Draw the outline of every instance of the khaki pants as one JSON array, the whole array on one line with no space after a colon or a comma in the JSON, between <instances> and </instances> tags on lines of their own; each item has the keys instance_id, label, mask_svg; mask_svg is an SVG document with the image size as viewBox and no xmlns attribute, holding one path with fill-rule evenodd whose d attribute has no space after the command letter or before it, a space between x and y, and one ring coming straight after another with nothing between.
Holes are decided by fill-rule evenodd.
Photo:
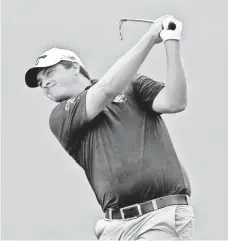
<instances>
[{"instance_id":1,"label":"khaki pants","mask_svg":"<svg viewBox=\"0 0 228 241\"><path fill-rule=\"evenodd\" d=\"M194 212L192 206L188 205L173 205L154 211L150 212L139 217L134 219L128 220L108 220L102 219L98 220L95 226L95 233L96 237L100 240L165 240L190 240L192 237L194 222Z\"/></svg>"}]
</instances>

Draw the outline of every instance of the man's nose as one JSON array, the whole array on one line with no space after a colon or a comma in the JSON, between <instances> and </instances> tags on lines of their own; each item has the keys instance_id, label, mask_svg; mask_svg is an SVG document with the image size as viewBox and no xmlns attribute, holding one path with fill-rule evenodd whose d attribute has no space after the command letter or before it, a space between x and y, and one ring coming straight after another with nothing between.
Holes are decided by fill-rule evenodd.
<instances>
[{"instance_id":1,"label":"man's nose","mask_svg":"<svg viewBox=\"0 0 228 241\"><path fill-rule=\"evenodd\" d=\"M45 88L50 88L53 84L53 83L50 79L46 79L42 81L42 87Z\"/></svg>"}]
</instances>

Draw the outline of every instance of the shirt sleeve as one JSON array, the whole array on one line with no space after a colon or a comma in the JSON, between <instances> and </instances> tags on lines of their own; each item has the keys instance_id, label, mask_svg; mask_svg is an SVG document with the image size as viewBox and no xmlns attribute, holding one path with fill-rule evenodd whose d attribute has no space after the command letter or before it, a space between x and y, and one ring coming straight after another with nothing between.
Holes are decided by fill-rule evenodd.
<instances>
[{"instance_id":1,"label":"shirt sleeve","mask_svg":"<svg viewBox=\"0 0 228 241\"><path fill-rule=\"evenodd\" d=\"M133 90L139 102L145 106L150 108L152 111L152 105L154 100L160 91L164 88L165 84L163 82L159 82L145 76L138 74L134 77L133 86Z\"/></svg>"},{"instance_id":2,"label":"shirt sleeve","mask_svg":"<svg viewBox=\"0 0 228 241\"><path fill-rule=\"evenodd\" d=\"M86 99L87 89L77 96L61 103L53 110L50 116L49 121L50 128L52 132L60 142L62 145L66 146L71 139L73 137L79 140L85 136L86 132L86 127L89 121L88 120L86 114Z\"/></svg>"}]
</instances>

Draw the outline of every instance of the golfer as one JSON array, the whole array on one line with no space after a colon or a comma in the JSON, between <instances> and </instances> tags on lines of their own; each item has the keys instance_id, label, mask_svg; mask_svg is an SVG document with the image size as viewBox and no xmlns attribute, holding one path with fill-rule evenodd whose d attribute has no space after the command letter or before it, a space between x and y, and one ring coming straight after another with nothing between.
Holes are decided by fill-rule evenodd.
<instances>
[{"instance_id":1,"label":"golfer","mask_svg":"<svg viewBox=\"0 0 228 241\"><path fill-rule=\"evenodd\" d=\"M133 47L115 63L101 79L92 81L80 58L72 51L54 47L41 54L36 63L25 75L26 84L30 87L40 87L48 98L58 103L50 115L50 129L63 147L69 154L84 170L89 182L104 213L104 217L96 222L95 229L96 237L100 240L144 240L167 239L191 239L193 229L194 213L189 201L191 193L189 181L185 171L179 161L166 127L161 116L164 113L175 113L183 111L187 104L187 93L186 78L180 51L182 23L169 14L155 20L151 27ZM138 73L139 68L153 47L163 42L166 49L167 61L167 74L166 83L159 82ZM177 26L173 31L168 28L171 21Z\"/></svg>"}]
</instances>

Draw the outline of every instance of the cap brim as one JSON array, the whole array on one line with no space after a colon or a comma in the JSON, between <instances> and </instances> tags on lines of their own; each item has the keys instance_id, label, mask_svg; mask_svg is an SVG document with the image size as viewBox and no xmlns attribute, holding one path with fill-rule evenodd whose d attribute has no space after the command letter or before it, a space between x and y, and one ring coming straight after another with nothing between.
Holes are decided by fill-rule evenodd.
<instances>
[{"instance_id":1,"label":"cap brim","mask_svg":"<svg viewBox=\"0 0 228 241\"><path fill-rule=\"evenodd\" d=\"M43 68L41 67L35 67L31 68L26 72L25 77L25 81L28 87L33 88L38 87L37 76L38 72Z\"/></svg>"},{"instance_id":2,"label":"cap brim","mask_svg":"<svg viewBox=\"0 0 228 241\"><path fill-rule=\"evenodd\" d=\"M62 60L57 59L57 60L46 63L44 63L38 64L38 65L31 68L26 72L25 77L25 81L28 87L33 88L38 87L37 76L38 72L42 69L48 67L50 67L60 62Z\"/></svg>"},{"instance_id":3,"label":"cap brim","mask_svg":"<svg viewBox=\"0 0 228 241\"><path fill-rule=\"evenodd\" d=\"M48 67L58 64L59 62L63 60L72 62L76 62L78 61L74 61L67 59L65 59L61 58L63 59L58 59L54 61L39 64L36 66L31 68L26 72L25 77L25 81L28 87L33 88L38 87L37 76L38 72L42 69ZM80 60L80 63L78 62L82 67L83 65Z\"/></svg>"}]
</instances>

